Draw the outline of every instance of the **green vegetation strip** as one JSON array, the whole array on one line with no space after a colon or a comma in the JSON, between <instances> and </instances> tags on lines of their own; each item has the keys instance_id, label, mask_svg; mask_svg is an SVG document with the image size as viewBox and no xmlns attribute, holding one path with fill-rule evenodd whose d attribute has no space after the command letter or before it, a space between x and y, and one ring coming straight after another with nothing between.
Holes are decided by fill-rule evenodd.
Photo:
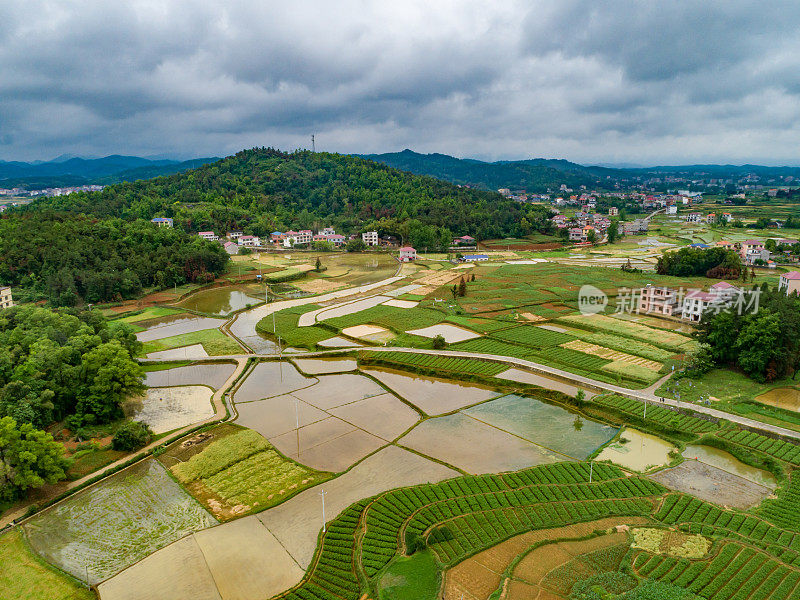
<instances>
[{"instance_id":1,"label":"green vegetation strip","mask_svg":"<svg viewBox=\"0 0 800 600\"><path fill-rule=\"evenodd\" d=\"M603 407L612 409L619 413L654 422L673 430L684 431L695 434L706 433L718 429L718 425L713 422L683 414L663 407L650 405L645 409L645 403L641 401L622 397L617 395L600 395L592 398L592 403Z\"/></svg>"},{"instance_id":2,"label":"green vegetation strip","mask_svg":"<svg viewBox=\"0 0 800 600\"><path fill-rule=\"evenodd\" d=\"M362 363L393 365L404 367L413 367L427 371L462 374L467 375L493 376L507 369L508 366L492 362L475 359L439 356L435 355L388 351L386 352L361 352L359 358Z\"/></svg>"}]
</instances>

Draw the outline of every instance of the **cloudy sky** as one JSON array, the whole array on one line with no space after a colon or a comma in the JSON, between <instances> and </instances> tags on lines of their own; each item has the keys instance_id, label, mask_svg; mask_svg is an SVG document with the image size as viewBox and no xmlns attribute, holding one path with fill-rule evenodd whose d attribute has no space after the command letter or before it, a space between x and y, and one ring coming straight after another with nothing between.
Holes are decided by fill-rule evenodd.
<instances>
[{"instance_id":1,"label":"cloudy sky","mask_svg":"<svg viewBox=\"0 0 800 600\"><path fill-rule=\"evenodd\" d=\"M229 154L246 147L269 145L287 149L310 146L310 133L316 133L318 150L364 153L410 149L486 159L562 157L581 162L665 164L707 161L800 165L800 9L797 2L563 0L421 0L372 1L168 0L68 1L10 0L0 3L0 160L50 159L62 153L97 156L112 154L201 156Z\"/></svg>"}]
</instances>

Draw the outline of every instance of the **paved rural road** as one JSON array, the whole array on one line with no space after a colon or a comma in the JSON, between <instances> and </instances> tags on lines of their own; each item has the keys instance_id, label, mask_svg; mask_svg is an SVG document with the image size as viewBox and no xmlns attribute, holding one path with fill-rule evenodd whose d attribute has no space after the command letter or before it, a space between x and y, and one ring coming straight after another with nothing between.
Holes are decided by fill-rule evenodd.
<instances>
[{"instance_id":1,"label":"paved rural road","mask_svg":"<svg viewBox=\"0 0 800 600\"><path fill-rule=\"evenodd\" d=\"M630 389L577 375L564 370L513 357L458 351L392 347L359 347L358 351L377 352L396 352L478 359L505 364L510 368L514 367L547 377L563 381L591 391L610 392L633 399L655 404L672 406L687 409L755 429L774 433L790 438L800 440L800 432L787 429L719 410L703 405L669 399L663 399L655 394L656 390L670 378L671 374L667 374L649 387L639 390ZM248 358L275 358L275 354L248 354L242 355L217 356L195 360L195 362L206 362L224 360L240 360ZM303 358L318 357L333 353L339 353L350 348L320 351L296 352L284 355L287 358ZM140 359L140 362L163 362L163 359Z\"/></svg>"}]
</instances>

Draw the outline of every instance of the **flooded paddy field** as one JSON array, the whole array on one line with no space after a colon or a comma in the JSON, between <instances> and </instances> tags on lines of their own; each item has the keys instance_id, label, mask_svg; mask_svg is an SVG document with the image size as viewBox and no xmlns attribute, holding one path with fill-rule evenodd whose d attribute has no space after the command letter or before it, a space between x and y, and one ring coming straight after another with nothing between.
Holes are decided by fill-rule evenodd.
<instances>
[{"instance_id":1,"label":"flooded paddy field","mask_svg":"<svg viewBox=\"0 0 800 600\"><path fill-rule=\"evenodd\" d=\"M320 487L325 491L326 519L331 520L351 504L357 501L393 488L428 482L435 482L457 476L457 472L423 457L395 446L388 446L363 461L346 473L324 484L302 492L278 506L255 515L276 537L297 563L304 569L309 566L316 548L318 532L322 529Z\"/></svg>"},{"instance_id":2,"label":"flooded paddy field","mask_svg":"<svg viewBox=\"0 0 800 600\"><path fill-rule=\"evenodd\" d=\"M617 428L602 424L579 416L561 407L549 404L536 399L512 394L463 410L466 415L513 434L543 447L582 461L617 434Z\"/></svg>"},{"instance_id":3,"label":"flooded paddy field","mask_svg":"<svg viewBox=\"0 0 800 600\"><path fill-rule=\"evenodd\" d=\"M561 392L574 397L581 388L564 382L528 371L516 368L511 368L496 375L497 378L506 380L535 385L548 389ZM583 389L587 400L594 396L596 392Z\"/></svg>"},{"instance_id":4,"label":"flooded paddy field","mask_svg":"<svg viewBox=\"0 0 800 600\"><path fill-rule=\"evenodd\" d=\"M470 474L480 474L516 470L535 465L567 460L564 456L560 455L461 413L456 413L451 415L425 420L400 439L398 443L426 455L454 466Z\"/></svg>"},{"instance_id":5,"label":"flooded paddy field","mask_svg":"<svg viewBox=\"0 0 800 600\"><path fill-rule=\"evenodd\" d=\"M722 450L708 446L689 444L681 454L685 459L693 459L712 466L774 490L778 487L778 482L774 475L767 471L750 466L740 461L730 454Z\"/></svg>"},{"instance_id":6,"label":"flooded paddy field","mask_svg":"<svg viewBox=\"0 0 800 600\"><path fill-rule=\"evenodd\" d=\"M421 418L419 414L389 392L350 403L331 409L330 413L362 429L387 441L393 440L417 422Z\"/></svg>"},{"instance_id":7,"label":"flooded paddy field","mask_svg":"<svg viewBox=\"0 0 800 600\"><path fill-rule=\"evenodd\" d=\"M377 343L388 341L394 338L395 334L391 331L385 328L373 325L357 325L342 329L342 334L347 336Z\"/></svg>"},{"instance_id":8,"label":"flooded paddy field","mask_svg":"<svg viewBox=\"0 0 800 600\"><path fill-rule=\"evenodd\" d=\"M222 387L235 370L235 363L217 363L215 364L198 364L157 371L151 371L146 373L145 385L149 387L165 387L199 385L204 385L216 390Z\"/></svg>"},{"instance_id":9,"label":"flooded paddy field","mask_svg":"<svg viewBox=\"0 0 800 600\"><path fill-rule=\"evenodd\" d=\"M678 466L663 470L651 476L652 479L670 488L693 495L701 499L721 505L744 509L755 506L772 493L772 489L749 480L698 460L686 460Z\"/></svg>"},{"instance_id":10,"label":"flooded paddy field","mask_svg":"<svg viewBox=\"0 0 800 600\"><path fill-rule=\"evenodd\" d=\"M219 287L200 291L191 295L177 304L178 307L208 314L228 315L233 312L240 310L264 301L264 287L259 285Z\"/></svg>"},{"instance_id":11,"label":"flooded paddy field","mask_svg":"<svg viewBox=\"0 0 800 600\"><path fill-rule=\"evenodd\" d=\"M339 336L335 336L319 342L318 341L317 345L324 348L347 348L360 347L361 345L354 341Z\"/></svg>"},{"instance_id":12,"label":"flooded paddy field","mask_svg":"<svg viewBox=\"0 0 800 600\"><path fill-rule=\"evenodd\" d=\"M291 363L284 361L269 361L258 363L234 393L234 399L237 403L254 401L280 395L315 384L317 380L313 378L305 378Z\"/></svg>"},{"instance_id":13,"label":"flooded paddy field","mask_svg":"<svg viewBox=\"0 0 800 600\"><path fill-rule=\"evenodd\" d=\"M630 428L624 428L620 435L620 439L610 444L600 452L596 459L597 461L608 460L617 465L639 472L643 472L656 467L670 463L670 452L678 450L672 444L656 436Z\"/></svg>"},{"instance_id":14,"label":"flooded paddy field","mask_svg":"<svg viewBox=\"0 0 800 600\"><path fill-rule=\"evenodd\" d=\"M142 598L170 600L260 600L278 593L294 585L302 578L303 572L270 532L254 517L247 517L230 523L195 533L159 551L100 585L98 589L102 600L138 600Z\"/></svg>"},{"instance_id":15,"label":"flooded paddy field","mask_svg":"<svg viewBox=\"0 0 800 600\"><path fill-rule=\"evenodd\" d=\"M338 375L323 375L318 377L318 381L315 385L292 391L293 395L323 410L327 410L331 408L387 392L383 387L371 379L362 375L352 374L340 374Z\"/></svg>"},{"instance_id":16,"label":"flooded paddy field","mask_svg":"<svg viewBox=\"0 0 800 600\"><path fill-rule=\"evenodd\" d=\"M192 345L152 352L147 354L147 358L165 360L189 360L201 358L208 358L209 356L202 344L194 344Z\"/></svg>"},{"instance_id":17,"label":"flooded paddy field","mask_svg":"<svg viewBox=\"0 0 800 600\"><path fill-rule=\"evenodd\" d=\"M48 561L76 577L85 579L87 571L91 583L97 583L194 530L202 529L216 524L216 520L176 484L158 462L148 459L114 475L99 484L82 491L33 518L24 526L32 547Z\"/></svg>"},{"instance_id":18,"label":"flooded paddy field","mask_svg":"<svg viewBox=\"0 0 800 600\"><path fill-rule=\"evenodd\" d=\"M297 359L293 362L304 372L312 375L344 372L357 370L357 361L353 359L343 358L324 358L320 359Z\"/></svg>"},{"instance_id":19,"label":"flooded paddy field","mask_svg":"<svg viewBox=\"0 0 800 600\"><path fill-rule=\"evenodd\" d=\"M163 320L168 321L164 324L158 324L136 334L137 339L142 342L147 342L166 338L188 333L193 333L201 330L218 328L224 322L220 319L193 316L189 317L176 318L172 316L162 317L159 321Z\"/></svg>"},{"instance_id":20,"label":"flooded paddy field","mask_svg":"<svg viewBox=\"0 0 800 600\"><path fill-rule=\"evenodd\" d=\"M214 415L214 411L211 401L213 390L205 386L180 386L161 388L149 388L143 397L129 399L122 408L131 420L147 423L156 435L177 429L199 422Z\"/></svg>"},{"instance_id":21,"label":"flooded paddy field","mask_svg":"<svg viewBox=\"0 0 800 600\"><path fill-rule=\"evenodd\" d=\"M398 395L416 406L429 415L436 415L446 413L499 396L498 392L482 386L454 382L440 378L422 376L380 368L369 368L361 371L374 377L384 385Z\"/></svg>"}]
</instances>

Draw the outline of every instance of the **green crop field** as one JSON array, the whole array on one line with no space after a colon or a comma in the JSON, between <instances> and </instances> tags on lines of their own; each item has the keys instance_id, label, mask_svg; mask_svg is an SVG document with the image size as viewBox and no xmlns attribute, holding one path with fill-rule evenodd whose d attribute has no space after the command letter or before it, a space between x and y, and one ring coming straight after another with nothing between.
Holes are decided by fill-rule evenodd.
<instances>
[{"instance_id":1,"label":"green crop field","mask_svg":"<svg viewBox=\"0 0 800 600\"><path fill-rule=\"evenodd\" d=\"M659 406L648 406L645 414L645 404L640 401L622 397L617 395L604 394L596 396L591 400L593 404L612 409L616 413L626 417L633 417L638 421L651 421L668 428L678 431L683 431L694 434L701 434L710 432L718 429L718 425L713 422L691 416Z\"/></svg>"},{"instance_id":2,"label":"green crop field","mask_svg":"<svg viewBox=\"0 0 800 600\"><path fill-rule=\"evenodd\" d=\"M223 333L218 329L206 329L151 341L143 344L142 354L183 347L200 343L209 356L221 356L241 353L242 349L234 340Z\"/></svg>"},{"instance_id":3,"label":"green crop field","mask_svg":"<svg viewBox=\"0 0 800 600\"><path fill-rule=\"evenodd\" d=\"M456 374L494 376L509 367L496 363L475 359L445 357L433 355L386 351L388 352L360 352L359 361L364 363L395 365L402 367L414 367L425 370Z\"/></svg>"},{"instance_id":4,"label":"green crop field","mask_svg":"<svg viewBox=\"0 0 800 600\"><path fill-rule=\"evenodd\" d=\"M171 471L179 481L198 497L201 502L212 505L210 499L222 500L228 507L237 507L236 515L263 509L281 502L293 494L327 479L330 475L313 471L282 456L258 432L248 429L242 429L211 444L185 462L181 462L171 467Z\"/></svg>"}]
</instances>

